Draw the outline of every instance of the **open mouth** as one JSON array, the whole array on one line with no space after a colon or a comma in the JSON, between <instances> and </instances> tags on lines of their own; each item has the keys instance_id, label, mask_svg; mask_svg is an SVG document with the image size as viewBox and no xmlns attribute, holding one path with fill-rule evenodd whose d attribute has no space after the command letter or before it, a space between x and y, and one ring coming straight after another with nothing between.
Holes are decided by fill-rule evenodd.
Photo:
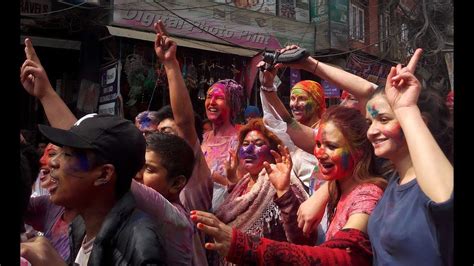
<instances>
[{"instance_id":1,"label":"open mouth","mask_svg":"<svg viewBox=\"0 0 474 266\"><path fill-rule=\"evenodd\" d=\"M218 111L218 109L213 107L209 107L207 110L211 113L217 113Z\"/></svg>"},{"instance_id":2,"label":"open mouth","mask_svg":"<svg viewBox=\"0 0 474 266\"><path fill-rule=\"evenodd\" d=\"M51 172L49 180L50 182L48 184L48 190L50 194L54 193L56 190L58 186L58 179L52 175L52 174Z\"/></svg>"},{"instance_id":3,"label":"open mouth","mask_svg":"<svg viewBox=\"0 0 474 266\"><path fill-rule=\"evenodd\" d=\"M319 164L320 170L323 174L327 174L328 173L334 168L335 164L328 162L321 163L321 161Z\"/></svg>"},{"instance_id":4,"label":"open mouth","mask_svg":"<svg viewBox=\"0 0 474 266\"><path fill-rule=\"evenodd\" d=\"M47 176L50 172L51 171L47 168L42 168L41 170L40 168L40 173L39 177L41 182L44 182L45 181Z\"/></svg>"}]
</instances>

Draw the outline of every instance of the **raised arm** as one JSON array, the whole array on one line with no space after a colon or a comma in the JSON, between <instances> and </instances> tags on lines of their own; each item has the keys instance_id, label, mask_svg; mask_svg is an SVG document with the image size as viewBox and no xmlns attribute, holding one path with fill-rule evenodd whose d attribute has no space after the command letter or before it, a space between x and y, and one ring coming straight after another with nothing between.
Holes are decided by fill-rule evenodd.
<instances>
[{"instance_id":1,"label":"raised arm","mask_svg":"<svg viewBox=\"0 0 474 266\"><path fill-rule=\"evenodd\" d=\"M336 68L311 57L303 59L296 63L288 64L287 66L298 69L301 69L318 76L323 79L336 86L347 91L353 95L358 99L361 112L365 115L365 106L368 100L368 98L376 87L376 85L362 78L344 70ZM281 50L283 51L299 48L295 45L290 45Z\"/></svg>"},{"instance_id":2,"label":"raised arm","mask_svg":"<svg viewBox=\"0 0 474 266\"><path fill-rule=\"evenodd\" d=\"M25 41L25 51L26 59L21 68L20 80L24 88L29 94L39 99L44 109L46 115L51 126L62 129L69 129L77 120L75 116L56 92L55 92L50 83L45 70L42 66L30 39L26 38Z\"/></svg>"},{"instance_id":3,"label":"raised arm","mask_svg":"<svg viewBox=\"0 0 474 266\"><path fill-rule=\"evenodd\" d=\"M451 196L453 191L454 181L453 167L441 149L428 128L417 105L417 101L421 88L421 84L412 73L412 71L405 71L399 65L397 69L392 67L387 79L385 90L386 96L399 122L405 137L416 174L417 181L424 193L433 201L439 203L447 201ZM418 60L421 55L421 49L418 49L415 53L410 62L406 68L412 67Z\"/></svg>"},{"instance_id":4,"label":"raised arm","mask_svg":"<svg viewBox=\"0 0 474 266\"><path fill-rule=\"evenodd\" d=\"M156 34L157 32L154 46L155 52L159 59L164 65L167 76L170 96L170 101L173 112L174 120L178 128L179 134L182 137L193 147L198 140L197 133L195 129L194 114L190 97L180 70L179 64L176 57L177 44L169 37L161 20L154 24Z\"/></svg>"},{"instance_id":5,"label":"raised arm","mask_svg":"<svg viewBox=\"0 0 474 266\"><path fill-rule=\"evenodd\" d=\"M314 133L313 129L302 124L293 119L293 118L279 98L276 92L276 88L273 87L273 83L277 69L281 68L283 64L276 64L272 70L265 70L261 73L262 77L261 81L263 88L261 91L261 97L262 105L267 104L272 108L278 117L275 117L284 121L287 125L287 130L286 132L290 137L294 144L308 153L312 153L315 144L314 139ZM262 61L257 64L258 67L262 66L266 63ZM271 89L264 89L269 88Z\"/></svg>"}]
</instances>

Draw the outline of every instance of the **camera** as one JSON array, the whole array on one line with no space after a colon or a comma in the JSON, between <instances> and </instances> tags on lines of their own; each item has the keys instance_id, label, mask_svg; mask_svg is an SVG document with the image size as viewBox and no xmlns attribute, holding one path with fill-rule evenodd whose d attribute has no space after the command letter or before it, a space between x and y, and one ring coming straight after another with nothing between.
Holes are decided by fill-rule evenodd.
<instances>
[{"instance_id":1,"label":"camera","mask_svg":"<svg viewBox=\"0 0 474 266\"><path fill-rule=\"evenodd\" d=\"M271 69L270 68L277 63L290 63L298 61L309 56L309 53L303 48L296 48L298 49L294 49L283 52L285 53L281 53L278 51L272 52L268 52L264 51L263 56L263 61L267 63L269 65L265 68L267 69Z\"/></svg>"}]
</instances>

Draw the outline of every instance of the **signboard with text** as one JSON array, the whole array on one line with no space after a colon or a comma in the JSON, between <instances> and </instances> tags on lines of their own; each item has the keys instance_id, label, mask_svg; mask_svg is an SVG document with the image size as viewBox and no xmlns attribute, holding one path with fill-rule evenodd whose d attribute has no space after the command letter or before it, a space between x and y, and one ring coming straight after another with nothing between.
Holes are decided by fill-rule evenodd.
<instances>
[{"instance_id":1,"label":"signboard with text","mask_svg":"<svg viewBox=\"0 0 474 266\"><path fill-rule=\"evenodd\" d=\"M115 107L116 100L119 94L118 87L118 74L119 74L118 70L119 66L117 62L103 68L100 71L101 78L100 79L100 91L98 105L98 113L116 114Z\"/></svg>"},{"instance_id":2,"label":"signboard with text","mask_svg":"<svg viewBox=\"0 0 474 266\"><path fill-rule=\"evenodd\" d=\"M273 2L265 0L269 11L261 13L261 11L253 12L243 8L237 8L235 3L218 5L214 1L195 0L197 1L175 0L172 5L169 1L162 1L155 3L151 1L117 0L114 3L113 23L111 24L154 32L153 24L159 20L162 20L170 34L186 38L213 42L250 48L262 49L266 48L272 50L280 48L288 43L298 44L311 52L314 52L314 34L313 25L270 15L273 11L270 7L274 6Z\"/></svg>"}]
</instances>

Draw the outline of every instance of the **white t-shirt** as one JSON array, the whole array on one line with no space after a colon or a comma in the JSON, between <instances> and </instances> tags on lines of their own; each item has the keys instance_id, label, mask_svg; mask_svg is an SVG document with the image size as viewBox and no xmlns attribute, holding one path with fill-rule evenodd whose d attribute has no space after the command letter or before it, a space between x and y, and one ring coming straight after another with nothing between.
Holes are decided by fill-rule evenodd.
<instances>
[{"instance_id":1,"label":"white t-shirt","mask_svg":"<svg viewBox=\"0 0 474 266\"><path fill-rule=\"evenodd\" d=\"M76 257L75 262L76 263L81 266L87 266L90 255L93 247L93 243L95 239L95 237L90 240L86 243L84 242L85 240L85 236L84 238L81 247Z\"/></svg>"}]
</instances>

